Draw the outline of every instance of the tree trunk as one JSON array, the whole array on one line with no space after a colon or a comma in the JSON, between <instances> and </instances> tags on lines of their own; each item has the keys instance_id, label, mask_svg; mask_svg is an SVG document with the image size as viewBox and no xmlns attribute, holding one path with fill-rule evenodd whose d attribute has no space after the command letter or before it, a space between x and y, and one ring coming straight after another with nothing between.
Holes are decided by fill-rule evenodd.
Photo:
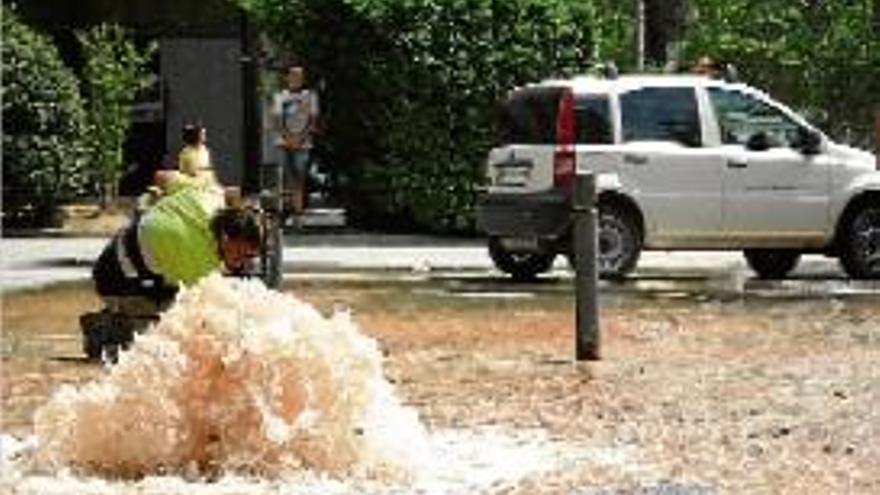
<instances>
[{"instance_id":1,"label":"tree trunk","mask_svg":"<svg viewBox=\"0 0 880 495\"><path fill-rule=\"evenodd\" d=\"M873 0L873 29L875 36L880 37L880 0Z\"/></svg>"},{"instance_id":2,"label":"tree trunk","mask_svg":"<svg viewBox=\"0 0 880 495\"><path fill-rule=\"evenodd\" d=\"M645 56L649 62L659 66L668 62L668 48L672 42L681 40L683 36L687 7L687 0L643 0L645 15L645 32L644 36L645 50Z\"/></svg>"},{"instance_id":3,"label":"tree trunk","mask_svg":"<svg viewBox=\"0 0 880 495\"><path fill-rule=\"evenodd\" d=\"M636 14L636 38L635 42L636 50L636 67L637 71L641 72L644 70L645 62L645 46L646 14L646 0L636 0L635 4Z\"/></svg>"}]
</instances>

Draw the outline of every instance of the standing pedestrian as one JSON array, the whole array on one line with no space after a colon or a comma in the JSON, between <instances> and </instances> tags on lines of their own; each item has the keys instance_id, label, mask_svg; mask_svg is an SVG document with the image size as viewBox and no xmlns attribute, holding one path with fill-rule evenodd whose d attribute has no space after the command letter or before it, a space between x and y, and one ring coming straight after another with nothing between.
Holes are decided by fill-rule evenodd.
<instances>
[{"instance_id":1,"label":"standing pedestrian","mask_svg":"<svg viewBox=\"0 0 880 495\"><path fill-rule=\"evenodd\" d=\"M277 151L278 163L284 168L285 184L284 205L285 213L294 215L294 220L298 221L306 206L308 193L307 185L311 158L310 154L313 144L313 136L319 111L317 95L305 87L305 72L302 67L293 65L287 68L285 75L286 87L274 95L272 110L274 133L274 146Z\"/></svg>"}]
</instances>

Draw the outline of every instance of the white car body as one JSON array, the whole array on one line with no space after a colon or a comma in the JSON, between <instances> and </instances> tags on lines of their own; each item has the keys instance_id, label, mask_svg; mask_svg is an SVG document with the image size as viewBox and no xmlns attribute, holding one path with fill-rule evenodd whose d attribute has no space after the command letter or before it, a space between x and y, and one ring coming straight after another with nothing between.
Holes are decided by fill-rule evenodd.
<instances>
[{"instance_id":1,"label":"white car body","mask_svg":"<svg viewBox=\"0 0 880 495\"><path fill-rule=\"evenodd\" d=\"M833 142L792 110L758 90L741 83L734 83L702 76L680 75L624 76L613 80L588 77L543 82L529 87L568 87L575 98L593 96L607 99L610 142L599 144L574 144L578 172L588 170L596 174L599 195L611 192L628 198L640 211L642 222L642 249L790 249L805 252L823 252L832 249L843 212L854 198L868 191L880 191L880 173L875 155ZM687 129L700 144L688 145L668 140L626 139L622 122L622 97L650 88L694 90L700 130ZM504 144L489 151L486 169L488 195L539 194L554 188L553 156L556 144ZM783 139L795 139L790 131L809 133L819 142L809 152L778 144L766 149L751 149L733 132L762 122L765 114L770 135ZM738 113L736 104L759 109L764 114ZM678 131L677 123L670 123L668 128ZM720 118L718 108L728 108ZM722 119L729 128L722 130Z\"/></svg>"}]
</instances>

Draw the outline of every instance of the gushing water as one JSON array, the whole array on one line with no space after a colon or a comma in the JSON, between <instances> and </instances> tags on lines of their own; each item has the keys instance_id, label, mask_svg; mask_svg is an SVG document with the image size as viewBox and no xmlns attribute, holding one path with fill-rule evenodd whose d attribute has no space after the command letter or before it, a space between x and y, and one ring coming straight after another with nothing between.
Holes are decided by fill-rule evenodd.
<instances>
[{"instance_id":1,"label":"gushing water","mask_svg":"<svg viewBox=\"0 0 880 495\"><path fill-rule=\"evenodd\" d=\"M336 476L405 480L427 456L427 436L414 410L402 405L382 372L382 356L375 340L360 333L346 312L337 312L327 319L311 306L290 295L268 290L260 281L223 278L217 274L184 291L154 327L140 336L102 380L81 387L63 386L35 415L36 446L32 457L36 470L70 469L77 474L129 479L168 474L202 478L228 474L274 476L301 470L312 470Z\"/></svg>"},{"instance_id":2,"label":"gushing water","mask_svg":"<svg viewBox=\"0 0 880 495\"><path fill-rule=\"evenodd\" d=\"M467 430L434 431L429 437L413 409L402 405L382 371L382 356L375 340L360 333L347 311L337 310L328 318L294 296L269 290L261 282L213 276L182 292L174 306L162 315L161 320L133 344L100 380L78 387L63 385L34 416L34 435L21 439L0 433L0 493L15 495L47 495L75 493L83 495L166 495L369 494L373 495L481 493L511 486L527 475L559 469L584 459L601 464L618 464L620 453L552 442L541 431Z\"/></svg>"}]
</instances>

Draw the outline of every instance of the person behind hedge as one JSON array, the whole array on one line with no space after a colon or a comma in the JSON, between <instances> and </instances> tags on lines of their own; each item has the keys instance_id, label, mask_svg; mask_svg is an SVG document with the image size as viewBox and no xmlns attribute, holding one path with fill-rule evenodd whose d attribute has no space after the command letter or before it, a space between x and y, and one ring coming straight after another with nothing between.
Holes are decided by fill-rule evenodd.
<instances>
[{"instance_id":1,"label":"person behind hedge","mask_svg":"<svg viewBox=\"0 0 880 495\"><path fill-rule=\"evenodd\" d=\"M211 185L219 185L212 163L209 149L206 144L207 136L205 127L198 123L185 124L182 130L182 140L184 145L178 156L178 169L186 176Z\"/></svg>"},{"instance_id":2,"label":"person behind hedge","mask_svg":"<svg viewBox=\"0 0 880 495\"><path fill-rule=\"evenodd\" d=\"M218 270L233 273L244 272L253 258L258 254L261 243L261 232L256 215L252 210L242 207L228 207L223 189L180 179L182 174L176 171L159 171L157 175L157 184L166 192L148 210L134 217L131 223L119 231L105 247L93 267L92 276L98 294L106 301L120 297L137 296L146 298L163 307L173 300L180 284L190 285L207 275Z\"/></svg>"},{"instance_id":3,"label":"person behind hedge","mask_svg":"<svg viewBox=\"0 0 880 495\"><path fill-rule=\"evenodd\" d=\"M304 87L305 73L303 68L298 66L289 66L286 73L286 87L274 95L272 108L274 141L278 164L285 168L285 181L289 186L289 191L285 195L285 206L295 215L301 215L306 205L307 192L307 181L309 174L310 154L313 144L312 136L315 131L318 113L318 102L316 94Z\"/></svg>"},{"instance_id":4,"label":"person behind hedge","mask_svg":"<svg viewBox=\"0 0 880 495\"><path fill-rule=\"evenodd\" d=\"M691 71L695 74L708 76L711 77L718 77L722 71L722 66L718 61L707 55L702 55L692 67Z\"/></svg>"},{"instance_id":5,"label":"person behind hedge","mask_svg":"<svg viewBox=\"0 0 880 495\"><path fill-rule=\"evenodd\" d=\"M199 123L191 123L183 125L182 132L182 138L183 146L178 155L177 162L164 163L158 167L153 176L154 181L137 199L137 209L142 212L150 208L163 196L164 192L155 182L156 177L164 177L164 182L169 183L172 176L174 182L198 184L207 187L224 188L218 180L215 173L209 150L206 144L206 129ZM176 169L175 173L170 171Z\"/></svg>"}]
</instances>

